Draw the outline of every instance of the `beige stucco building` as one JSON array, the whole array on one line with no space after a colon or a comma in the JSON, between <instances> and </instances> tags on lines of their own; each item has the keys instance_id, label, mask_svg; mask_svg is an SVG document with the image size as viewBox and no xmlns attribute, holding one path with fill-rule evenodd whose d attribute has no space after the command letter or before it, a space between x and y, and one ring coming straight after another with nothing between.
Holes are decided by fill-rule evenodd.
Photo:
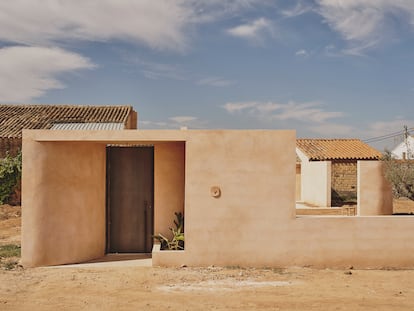
<instances>
[{"instance_id":1,"label":"beige stucco building","mask_svg":"<svg viewBox=\"0 0 414 311\"><path fill-rule=\"evenodd\" d=\"M83 262L104 256L107 252L152 252L153 265L224 266L294 266L374 268L379 267L414 267L414 245L407 240L414 229L414 218L402 216L314 217L297 217L295 213L295 132L258 130L250 131L190 131L186 130L158 131L133 130L117 131L59 131L29 130L23 132L23 176L22 263L27 266L54 265ZM376 163L365 161L359 167L360 178L367 181L360 185L361 208L375 212L382 203L374 198L381 197L383 189L380 169ZM178 210L185 214L185 251L159 251L156 245L152 248L152 233L168 234L174 215Z\"/></svg>"}]
</instances>

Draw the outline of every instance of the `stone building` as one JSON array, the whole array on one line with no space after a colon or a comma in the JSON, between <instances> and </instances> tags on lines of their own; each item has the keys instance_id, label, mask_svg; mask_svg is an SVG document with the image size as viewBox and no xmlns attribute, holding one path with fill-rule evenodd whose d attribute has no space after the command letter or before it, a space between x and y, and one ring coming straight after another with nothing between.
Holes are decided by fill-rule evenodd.
<instances>
[{"instance_id":1,"label":"stone building","mask_svg":"<svg viewBox=\"0 0 414 311\"><path fill-rule=\"evenodd\" d=\"M296 151L300 161L300 169L296 171L300 176L300 183L296 186L301 188L299 200L313 205L326 207L333 206L340 206L344 204L356 204L358 198L357 194L358 190L358 161L377 161L381 159L382 154L378 151L358 139L297 139L296 144Z\"/></svg>"}]
</instances>

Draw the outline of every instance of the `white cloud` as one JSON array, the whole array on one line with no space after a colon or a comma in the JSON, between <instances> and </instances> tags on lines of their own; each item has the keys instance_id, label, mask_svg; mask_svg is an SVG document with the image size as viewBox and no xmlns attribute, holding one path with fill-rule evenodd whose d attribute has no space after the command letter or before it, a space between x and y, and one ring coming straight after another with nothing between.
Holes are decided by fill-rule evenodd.
<instances>
[{"instance_id":1,"label":"white cloud","mask_svg":"<svg viewBox=\"0 0 414 311\"><path fill-rule=\"evenodd\" d=\"M358 1L343 2L339 1L321 0L320 2L322 15L333 29L337 31L347 40L364 40L369 39L374 35L375 35L381 20L382 21L384 12L377 7L369 5L368 2Z\"/></svg>"},{"instance_id":2,"label":"white cloud","mask_svg":"<svg viewBox=\"0 0 414 311\"><path fill-rule=\"evenodd\" d=\"M182 70L180 66L175 64L169 64L150 62L144 61L137 59L134 63L138 65L141 69L142 74L147 78L155 80L161 79L184 80L189 80L189 74Z\"/></svg>"},{"instance_id":3,"label":"white cloud","mask_svg":"<svg viewBox=\"0 0 414 311\"><path fill-rule=\"evenodd\" d=\"M244 113L252 116L271 121L274 120L295 120L300 121L321 123L334 118L342 117L344 114L341 112L333 112L322 109L320 103L313 102L303 103L298 103L291 101L290 103L284 104L272 102L229 102L222 106L226 111L232 114L239 113Z\"/></svg>"},{"instance_id":4,"label":"white cloud","mask_svg":"<svg viewBox=\"0 0 414 311\"><path fill-rule=\"evenodd\" d=\"M85 68L92 68L93 64L87 58L52 46L66 48L78 41L92 41L105 42L113 40L144 45L153 49L162 50L185 51L189 46L189 42L197 26L203 23L210 23L220 19L235 16L270 0L212 0L207 2L200 0L156 0L93 0L71 1L39 0L15 0L11 1L0 1L0 41L22 46L14 49L2 49L1 64L5 69L1 71L0 88L3 101L25 101L41 96L48 90L65 87L57 77L59 73L72 71ZM204 79L181 70L178 66L152 63L141 63L142 74L151 79L167 79L199 81ZM208 81L206 77L200 84L220 86L230 85L231 81L220 78ZM47 61L51 53L62 62ZM22 63L14 60L21 59Z\"/></svg>"},{"instance_id":5,"label":"white cloud","mask_svg":"<svg viewBox=\"0 0 414 311\"><path fill-rule=\"evenodd\" d=\"M236 82L232 80L225 79L220 77L210 77L208 78L204 78L198 81L197 84L200 85L204 85L218 87L226 87L234 85Z\"/></svg>"},{"instance_id":6,"label":"white cloud","mask_svg":"<svg viewBox=\"0 0 414 311\"><path fill-rule=\"evenodd\" d=\"M309 54L305 49L301 49L301 50L296 51L295 55L298 56L306 57L310 55Z\"/></svg>"},{"instance_id":7,"label":"white cloud","mask_svg":"<svg viewBox=\"0 0 414 311\"><path fill-rule=\"evenodd\" d=\"M346 48L341 51L341 54L357 56L366 56L365 53L366 51L371 49L372 48L373 48L379 44L379 41L373 40L375 41L371 41L364 43L358 44L351 47Z\"/></svg>"},{"instance_id":8,"label":"white cloud","mask_svg":"<svg viewBox=\"0 0 414 311\"><path fill-rule=\"evenodd\" d=\"M168 128L168 122L158 121L140 120L138 124L139 127L142 128L147 128L152 129L157 128Z\"/></svg>"},{"instance_id":9,"label":"white cloud","mask_svg":"<svg viewBox=\"0 0 414 311\"><path fill-rule=\"evenodd\" d=\"M307 13L313 9L311 5L308 3L302 1L298 1L295 6L289 9L283 10L281 11L282 15L288 18L296 17L304 14Z\"/></svg>"},{"instance_id":10,"label":"white cloud","mask_svg":"<svg viewBox=\"0 0 414 311\"><path fill-rule=\"evenodd\" d=\"M328 123L324 123L309 127L309 130L323 137L339 137L337 136L343 137L352 138L356 137L354 128L348 125L339 124L335 123L331 123L327 122Z\"/></svg>"},{"instance_id":11,"label":"white cloud","mask_svg":"<svg viewBox=\"0 0 414 311\"><path fill-rule=\"evenodd\" d=\"M204 120L200 120L198 117L192 116L175 116L167 119L168 120L156 121L145 120L139 122L139 127L149 129L179 129L185 127L196 129L205 128L207 127L208 122Z\"/></svg>"},{"instance_id":12,"label":"white cloud","mask_svg":"<svg viewBox=\"0 0 414 311\"><path fill-rule=\"evenodd\" d=\"M265 18L260 18L248 23L244 24L228 29L227 33L233 36L242 38L248 40L253 43L263 43L264 38L266 34L274 35L274 27L271 21Z\"/></svg>"},{"instance_id":13,"label":"white cloud","mask_svg":"<svg viewBox=\"0 0 414 311\"><path fill-rule=\"evenodd\" d=\"M12 1L0 1L0 41L29 45L63 45L74 40L96 41L105 42L111 40L119 40L148 46L154 49L182 51L188 49L190 39L198 25L205 23L212 23L222 19L240 17L246 12L258 12L258 8L276 8L275 2L268 0L174 0L102 0L64 1L42 0L14 0ZM346 40L355 44L371 42L378 44L386 33L385 29L392 29L394 23L409 23L414 26L414 0L317 0L317 7L306 1L299 1L292 7L281 11L282 16L289 17L298 16L310 11L319 13L330 27L337 32ZM257 43L262 43L266 35L275 36L275 25L271 20L262 17L250 22L228 29L226 33Z\"/></svg>"},{"instance_id":14,"label":"white cloud","mask_svg":"<svg viewBox=\"0 0 414 311\"><path fill-rule=\"evenodd\" d=\"M232 113L240 112L252 109L255 109L259 104L260 103L254 102L240 102L232 103L234 102L229 102L222 106L227 112Z\"/></svg>"},{"instance_id":15,"label":"white cloud","mask_svg":"<svg viewBox=\"0 0 414 311\"><path fill-rule=\"evenodd\" d=\"M0 98L2 102L26 102L43 95L47 90L65 88L64 84L57 78L60 74L73 72L78 70L95 68L95 66L90 60L80 55L57 48L13 46L0 49Z\"/></svg>"},{"instance_id":16,"label":"white cloud","mask_svg":"<svg viewBox=\"0 0 414 311\"><path fill-rule=\"evenodd\" d=\"M188 41L193 32L195 26L204 23L213 22L222 18L226 18L251 9L257 5L269 2L268 0L213 0L209 1L195 0L99 0L65 1L43 0L15 0L11 1L0 1L0 41L4 41L27 45L52 45L61 44L73 40L80 40L105 42L109 40L120 40L133 43L142 44L154 49L183 51L188 48Z\"/></svg>"},{"instance_id":17,"label":"white cloud","mask_svg":"<svg viewBox=\"0 0 414 311\"><path fill-rule=\"evenodd\" d=\"M169 120L170 120L177 123L186 123L192 121L194 121L198 119L197 117L189 116L176 116L174 117L170 117Z\"/></svg>"},{"instance_id":18,"label":"white cloud","mask_svg":"<svg viewBox=\"0 0 414 311\"><path fill-rule=\"evenodd\" d=\"M170 64L153 62L144 60L134 55L123 53L122 57L125 61L138 67L141 72L146 78L155 80L162 79L166 79L186 81L191 81L198 85L204 86L223 87L227 87L236 84L236 81L231 80L220 77L200 77L200 76L185 70L180 64Z\"/></svg>"},{"instance_id":19,"label":"white cloud","mask_svg":"<svg viewBox=\"0 0 414 311\"><path fill-rule=\"evenodd\" d=\"M276 119L285 120L291 119L312 121L313 122L323 122L329 119L337 118L343 116L343 112L335 112L325 111L320 108L321 104L317 103L304 103L300 104L294 102L290 102L283 107L281 113L274 116Z\"/></svg>"},{"instance_id":20,"label":"white cloud","mask_svg":"<svg viewBox=\"0 0 414 311\"><path fill-rule=\"evenodd\" d=\"M251 11L259 7L268 6L274 8L274 0L205 0L184 0L183 3L191 8L194 13L194 22L197 23L213 22L227 17L232 17L240 15L242 12Z\"/></svg>"},{"instance_id":21,"label":"white cloud","mask_svg":"<svg viewBox=\"0 0 414 311\"><path fill-rule=\"evenodd\" d=\"M347 41L351 44L351 54L353 49L358 49L357 53L352 53L355 55L360 55L362 50L371 48L377 45L385 39L389 35L395 21L402 23L409 22L412 26L414 23L414 1L410 0L397 0L393 1L385 0L318 0L319 9L317 10L323 17L329 26L343 37Z\"/></svg>"},{"instance_id":22,"label":"white cloud","mask_svg":"<svg viewBox=\"0 0 414 311\"><path fill-rule=\"evenodd\" d=\"M155 1L145 0L138 1L132 0L105 0L97 1L93 0L71 1L16 0L15 0L13 1L0 1L0 40L30 45L48 45L69 40L105 41L115 39L145 44L153 48L183 50L186 46L185 28L189 27L188 22L193 13L190 7L183 5L186 1L159 0Z\"/></svg>"}]
</instances>

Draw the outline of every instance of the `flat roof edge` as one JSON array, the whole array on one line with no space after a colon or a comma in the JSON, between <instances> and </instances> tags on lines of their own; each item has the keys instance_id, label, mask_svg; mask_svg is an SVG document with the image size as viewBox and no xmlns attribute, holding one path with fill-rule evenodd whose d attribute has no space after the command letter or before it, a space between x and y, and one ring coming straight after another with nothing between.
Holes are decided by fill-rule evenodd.
<instances>
[{"instance_id":1,"label":"flat roof edge","mask_svg":"<svg viewBox=\"0 0 414 311\"><path fill-rule=\"evenodd\" d=\"M154 141L152 142L184 141L188 140L190 136L195 135L209 134L240 133L256 133L261 131L268 133L278 133L282 132L289 133L293 136L295 136L296 132L295 130L216 130L212 129L206 130L151 130L129 129L123 130L42 130L23 130L23 140L30 139L40 142L49 142L78 141L103 142L107 142L111 143L115 142L119 142Z\"/></svg>"}]
</instances>

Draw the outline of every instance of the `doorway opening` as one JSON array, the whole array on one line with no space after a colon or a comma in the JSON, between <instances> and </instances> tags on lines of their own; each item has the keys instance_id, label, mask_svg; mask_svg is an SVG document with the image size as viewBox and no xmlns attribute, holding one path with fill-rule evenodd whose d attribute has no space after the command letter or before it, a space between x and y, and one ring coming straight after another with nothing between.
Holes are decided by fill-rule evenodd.
<instances>
[{"instance_id":1,"label":"doorway opening","mask_svg":"<svg viewBox=\"0 0 414 311\"><path fill-rule=\"evenodd\" d=\"M154 223L154 212L153 208L154 194L154 146L125 146L109 145L107 148L106 207L106 217L107 221L106 232L106 253L151 253L153 245Z\"/></svg>"}]
</instances>

